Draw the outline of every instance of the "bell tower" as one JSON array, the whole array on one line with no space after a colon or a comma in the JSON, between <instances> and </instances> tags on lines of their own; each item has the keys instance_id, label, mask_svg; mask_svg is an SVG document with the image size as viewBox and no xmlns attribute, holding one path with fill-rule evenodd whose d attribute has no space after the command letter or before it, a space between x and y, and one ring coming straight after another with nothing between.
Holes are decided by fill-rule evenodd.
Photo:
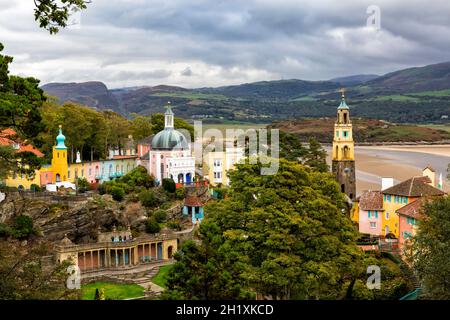
<instances>
[{"instance_id":1,"label":"bell tower","mask_svg":"<svg viewBox=\"0 0 450 320\"><path fill-rule=\"evenodd\" d=\"M334 134L332 152L332 172L340 186L342 192L346 194L353 202L356 198L355 160L354 157L354 143L352 133L352 124L350 120L349 108L346 103L345 98L345 92L343 88L340 91L342 95L341 102L337 110L337 119L334 126Z\"/></svg>"},{"instance_id":2,"label":"bell tower","mask_svg":"<svg viewBox=\"0 0 450 320\"><path fill-rule=\"evenodd\" d=\"M56 139L57 144L53 147L52 160L52 170L53 172L52 183L67 181L68 175L67 147L65 145L65 137L62 132L62 127L60 124L59 129L59 133Z\"/></svg>"}]
</instances>

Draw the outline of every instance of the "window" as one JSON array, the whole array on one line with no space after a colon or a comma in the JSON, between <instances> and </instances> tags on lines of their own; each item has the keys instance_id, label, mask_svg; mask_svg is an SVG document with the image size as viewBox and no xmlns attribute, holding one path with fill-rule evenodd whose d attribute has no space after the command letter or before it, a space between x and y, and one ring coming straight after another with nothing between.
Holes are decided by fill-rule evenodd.
<instances>
[{"instance_id":1,"label":"window","mask_svg":"<svg viewBox=\"0 0 450 320\"><path fill-rule=\"evenodd\" d=\"M387 195L387 198L388 202L391 202L391 195Z\"/></svg>"},{"instance_id":2,"label":"window","mask_svg":"<svg viewBox=\"0 0 450 320\"><path fill-rule=\"evenodd\" d=\"M415 225L416 223L415 219L410 217L407 217L407 224L410 225Z\"/></svg>"},{"instance_id":3,"label":"window","mask_svg":"<svg viewBox=\"0 0 450 320\"><path fill-rule=\"evenodd\" d=\"M368 214L368 218L371 218L371 211L369 209Z\"/></svg>"},{"instance_id":4,"label":"window","mask_svg":"<svg viewBox=\"0 0 450 320\"><path fill-rule=\"evenodd\" d=\"M93 169L89 168L89 176L93 175L92 174L92 170Z\"/></svg>"},{"instance_id":5,"label":"window","mask_svg":"<svg viewBox=\"0 0 450 320\"><path fill-rule=\"evenodd\" d=\"M378 211L375 211L375 218L378 218Z\"/></svg>"},{"instance_id":6,"label":"window","mask_svg":"<svg viewBox=\"0 0 450 320\"><path fill-rule=\"evenodd\" d=\"M336 131L336 136L338 139L339 135L339 131Z\"/></svg>"},{"instance_id":7,"label":"window","mask_svg":"<svg viewBox=\"0 0 450 320\"><path fill-rule=\"evenodd\" d=\"M403 231L403 237L406 239L412 238L412 234L409 232L405 231L404 233Z\"/></svg>"},{"instance_id":8,"label":"window","mask_svg":"<svg viewBox=\"0 0 450 320\"><path fill-rule=\"evenodd\" d=\"M377 225L377 223L375 222L370 222L370 228L372 229L376 229Z\"/></svg>"},{"instance_id":9,"label":"window","mask_svg":"<svg viewBox=\"0 0 450 320\"><path fill-rule=\"evenodd\" d=\"M345 139L346 138L348 137L348 131L343 131L343 135Z\"/></svg>"},{"instance_id":10,"label":"window","mask_svg":"<svg viewBox=\"0 0 450 320\"><path fill-rule=\"evenodd\" d=\"M385 216L386 220L389 220L389 212L386 212Z\"/></svg>"}]
</instances>

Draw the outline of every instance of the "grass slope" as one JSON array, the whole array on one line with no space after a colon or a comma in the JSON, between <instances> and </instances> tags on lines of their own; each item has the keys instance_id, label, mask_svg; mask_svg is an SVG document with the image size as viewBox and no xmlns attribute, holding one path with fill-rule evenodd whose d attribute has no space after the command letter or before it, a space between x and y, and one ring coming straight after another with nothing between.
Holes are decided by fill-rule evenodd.
<instances>
[{"instance_id":1,"label":"grass slope","mask_svg":"<svg viewBox=\"0 0 450 320\"><path fill-rule=\"evenodd\" d=\"M160 267L160 268L157 274L152 278L152 282L159 286L163 288L166 288L167 282L167 277L169 270L174 266L172 265L167 265Z\"/></svg>"}]
</instances>

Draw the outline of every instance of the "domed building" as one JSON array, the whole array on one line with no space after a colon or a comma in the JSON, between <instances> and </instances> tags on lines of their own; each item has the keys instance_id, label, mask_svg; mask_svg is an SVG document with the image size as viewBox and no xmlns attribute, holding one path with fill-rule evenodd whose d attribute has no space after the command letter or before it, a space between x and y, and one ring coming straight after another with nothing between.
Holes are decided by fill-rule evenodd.
<instances>
[{"instance_id":1,"label":"domed building","mask_svg":"<svg viewBox=\"0 0 450 320\"><path fill-rule=\"evenodd\" d=\"M186 184L193 182L195 174L195 159L192 155L191 144L190 140L181 132L174 128L174 115L169 102L164 115L165 121L165 125L164 129L153 136L148 137L142 140L138 144L138 148L139 164L147 168L148 172L154 176L159 184L165 178L169 178L173 179L175 183Z\"/></svg>"}]
</instances>

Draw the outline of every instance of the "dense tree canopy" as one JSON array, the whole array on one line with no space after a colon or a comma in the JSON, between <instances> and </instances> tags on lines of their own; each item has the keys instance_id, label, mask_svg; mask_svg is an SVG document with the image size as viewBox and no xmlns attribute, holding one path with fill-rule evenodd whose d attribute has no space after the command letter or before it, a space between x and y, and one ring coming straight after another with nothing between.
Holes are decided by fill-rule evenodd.
<instances>
[{"instance_id":1,"label":"dense tree canopy","mask_svg":"<svg viewBox=\"0 0 450 320\"><path fill-rule=\"evenodd\" d=\"M0 299L11 300L20 300L24 299L29 300L80 299L80 290L69 290L66 285L68 276L67 269L70 264L69 260L57 265L46 265L43 257L48 256L51 252L49 246L44 243L28 243L25 247L16 241L6 241L0 240Z\"/></svg>"},{"instance_id":2,"label":"dense tree canopy","mask_svg":"<svg viewBox=\"0 0 450 320\"><path fill-rule=\"evenodd\" d=\"M424 217L419 226L418 232L414 238L412 245L410 259L412 259L413 266L422 282L424 297L431 299L450 299L450 199L446 197L434 201L424 206Z\"/></svg>"},{"instance_id":3,"label":"dense tree canopy","mask_svg":"<svg viewBox=\"0 0 450 320\"><path fill-rule=\"evenodd\" d=\"M22 143L33 144L37 146L41 145L41 141L37 137L40 132L44 129L44 125L41 121L41 107L45 100L43 92L38 86L40 81L31 77L25 78L9 75L9 64L13 61L12 57L0 54L0 133L7 128L14 130L15 134L4 137L10 140ZM30 176L34 175L34 169L40 168L40 161L35 155L29 152L17 152L10 146L0 146L0 177L4 177L8 172L13 171ZM0 53L4 48L0 42Z\"/></svg>"},{"instance_id":4,"label":"dense tree canopy","mask_svg":"<svg viewBox=\"0 0 450 320\"><path fill-rule=\"evenodd\" d=\"M329 174L313 171L301 164L281 159L278 173L272 176L264 176L260 174L261 165L239 164L236 170L230 172L231 186L228 198L208 205L205 211L207 216L200 226L201 245L187 242L175 256L177 262L169 276L168 289L165 295L170 298L205 299L229 299L267 296L276 299L331 299L345 296L344 287L363 273L363 253L355 244L357 233L346 213L344 199L336 183Z\"/></svg>"}]
</instances>

